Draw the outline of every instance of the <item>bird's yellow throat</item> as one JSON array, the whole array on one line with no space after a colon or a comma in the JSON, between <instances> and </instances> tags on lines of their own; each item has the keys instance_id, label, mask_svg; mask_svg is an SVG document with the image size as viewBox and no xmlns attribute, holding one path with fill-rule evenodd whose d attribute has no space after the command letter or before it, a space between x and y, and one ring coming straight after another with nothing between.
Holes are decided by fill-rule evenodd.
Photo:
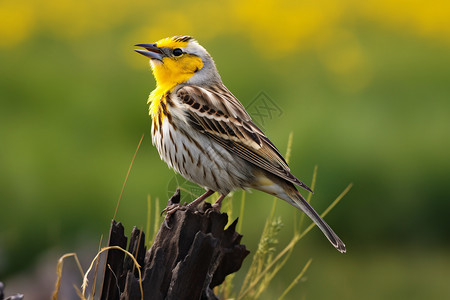
<instances>
[{"instance_id":1,"label":"bird's yellow throat","mask_svg":"<svg viewBox=\"0 0 450 300\"><path fill-rule=\"evenodd\" d=\"M164 98L165 94L172 91L177 85L187 81L199 70L203 67L203 63L200 57L188 54L185 54L180 57L164 57L162 62L156 61L151 62L152 69L157 85L155 90L150 95L148 101L150 105L150 114L154 120L156 119L159 112L160 112L159 108L162 100L166 105Z\"/></svg>"}]
</instances>

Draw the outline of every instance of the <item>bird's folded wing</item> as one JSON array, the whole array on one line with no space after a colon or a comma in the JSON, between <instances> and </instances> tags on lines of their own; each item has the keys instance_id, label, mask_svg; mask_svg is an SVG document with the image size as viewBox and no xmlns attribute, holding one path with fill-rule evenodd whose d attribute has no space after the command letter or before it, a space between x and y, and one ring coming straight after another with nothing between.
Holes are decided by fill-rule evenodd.
<instances>
[{"instance_id":1,"label":"bird's folded wing","mask_svg":"<svg viewBox=\"0 0 450 300\"><path fill-rule=\"evenodd\" d=\"M309 191L312 190L290 173L290 170L285 160L277 149L258 127L254 124L242 105L225 86L221 85L213 88L206 88L195 86L184 86L177 91L177 95L183 104L187 112L187 116L191 126L209 136L230 152L251 163L273 174L300 186Z\"/></svg>"}]
</instances>

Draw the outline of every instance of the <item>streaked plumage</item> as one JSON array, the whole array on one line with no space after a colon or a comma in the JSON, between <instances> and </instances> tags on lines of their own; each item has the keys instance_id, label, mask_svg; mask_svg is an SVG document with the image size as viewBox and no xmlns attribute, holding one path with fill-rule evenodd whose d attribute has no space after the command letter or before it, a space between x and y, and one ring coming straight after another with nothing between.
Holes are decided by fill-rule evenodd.
<instances>
[{"instance_id":1,"label":"streaked plumage","mask_svg":"<svg viewBox=\"0 0 450 300\"><path fill-rule=\"evenodd\" d=\"M178 36L161 40L153 44L137 44L147 50L135 50L149 58L158 87L149 96L150 112L152 119L152 139L161 157L168 165L187 179L205 188L207 192L191 204L196 205L215 191L221 195L213 207L220 208L221 200L230 192L237 189L254 188L278 197L306 213L318 226L334 246L341 252L346 252L345 245L304 199L294 186L297 185L311 192L313 191L292 174L286 162L277 149L257 126L252 122L251 118L238 100L223 84L212 59L205 49L189 36Z\"/></svg>"}]
</instances>

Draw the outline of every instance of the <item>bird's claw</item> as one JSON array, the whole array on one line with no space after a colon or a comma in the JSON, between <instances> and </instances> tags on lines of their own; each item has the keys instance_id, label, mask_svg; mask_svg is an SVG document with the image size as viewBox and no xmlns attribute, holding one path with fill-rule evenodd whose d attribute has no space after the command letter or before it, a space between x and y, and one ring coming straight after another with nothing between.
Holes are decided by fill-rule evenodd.
<instances>
[{"instance_id":1,"label":"bird's claw","mask_svg":"<svg viewBox=\"0 0 450 300\"><path fill-rule=\"evenodd\" d=\"M168 218L166 217L165 216L164 221L163 223L166 228L170 230L171 228L168 224Z\"/></svg>"},{"instance_id":2,"label":"bird's claw","mask_svg":"<svg viewBox=\"0 0 450 300\"><path fill-rule=\"evenodd\" d=\"M165 213L166 215L164 219L164 224L166 228L171 229L171 228L168 224L168 222L170 218L171 215L181 208L181 206L177 203L178 204L173 204L168 206L161 212L160 216L161 216Z\"/></svg>"},{"instance_id":3,"label":"bird's claw","mask_svg":"<svg viewBox=\"0 0 450 300\"><path fill-rule=\"evenodd\" d=\"M214 203L213 205L212 203L211 209L216 212L220 213L221 205L216 203Z\"/></svg>"}]
</instances>

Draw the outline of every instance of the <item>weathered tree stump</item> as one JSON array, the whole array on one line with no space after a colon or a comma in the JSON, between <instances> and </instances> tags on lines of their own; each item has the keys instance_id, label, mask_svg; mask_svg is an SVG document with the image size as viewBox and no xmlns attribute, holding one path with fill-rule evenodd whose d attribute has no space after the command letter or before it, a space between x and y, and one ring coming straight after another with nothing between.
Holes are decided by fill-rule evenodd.
<instances>
[{"instance_id":1,"label":"weathered tree stump","mask_svg":"<svg viewBox=\"0 0 450 300\"><path fill-rule=\"evenodd\" d=\"M169 227L162 224L151 248L147 252L144 244L145 238L144 233L134 227L131 236L128 251L132 253L141 266L143 293L143 299L218 299L212 289L222 283L226 276L240 269L244 259L249 253L245 246L240 244L242 236L235 232L236 220L225 230L228 219L227 214L213 211L209 203L204 203L197 212L183 207L170 216ZM110 300L121 299L141 299L138 273L131 259L125 256L124 252L117 250L109 250L107 255L105 271L101 295L100 299ZM108 245L126 248L127 242L122 224L112 220ZM169 205L180 201L179 189L169 200Z\"/></svg>"}]
</instances>

